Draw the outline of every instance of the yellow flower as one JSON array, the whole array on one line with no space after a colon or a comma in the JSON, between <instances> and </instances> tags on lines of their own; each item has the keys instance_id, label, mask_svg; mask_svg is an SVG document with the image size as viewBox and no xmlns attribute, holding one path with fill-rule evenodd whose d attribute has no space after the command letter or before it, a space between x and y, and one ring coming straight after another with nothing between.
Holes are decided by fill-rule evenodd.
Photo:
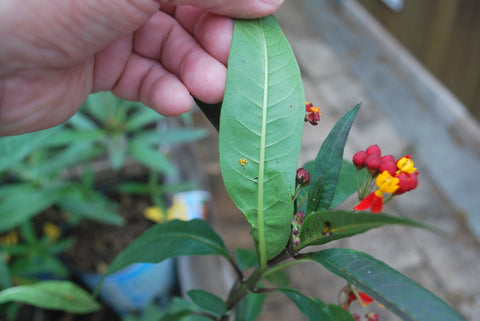
<instances>
[{"instance_id":1,"label":"yellow flower","mask_svg":"<svg viewBox=\"0 0 480 321\"><path fill-rule=\"evenodd\" d=\"M144 209L143 212L144 217L152 221L157 223L161 223L165 221L166 217L165 213L158 207L156 206L151 206Z\"/></svg>"},{"instance_id":2,"label":"yellow flower","mask_svg":"<svg viewBox=\"0 0 480 321\"><path fill-rule=\"evenodd\" d=\"M49 239L54 242L58 240L60 236L61 233L59 227L55 224L51 222L48 222L43 225L43 229L44 235L46 235L48 239Z\"/></svg>"},{"instance_id":3,"label":"yellow flower","mask_svg":"<svg viewBox=\"0 0 480 321\"><path fill-rule=\"evenodd\" d=\"M1 246L5 246L14 245L18 243L18 241L19 237L17 232L15 231L11 231L5 234L0 237L0 244Z\"/></svg>"},{"instance_id":4,"label":"yellow flower","mask_svg":"<svg viewBox=\"0 0 480 321\"><path fill-rule=\"evenodd\" d=\"M411 158L410 154L399 159L396 164L399 171L410 174L414 172L417 168L414 167L414 163L411 159Z\"/></svg>"},{"instance_id":5,"label":"yellow flower","mask_svg":"<svg viewBox=\"0 0 480 321\"><path fill-rule=\"evenodd\" d=\"M395 192L399 187L398 182L399 184L399 179L395 177L393 177L387 172L389 171L384 171L376 177L376 185L378 186L378 190L382 192L390 193L390 194Z\"/></svg>"}]
</instances>

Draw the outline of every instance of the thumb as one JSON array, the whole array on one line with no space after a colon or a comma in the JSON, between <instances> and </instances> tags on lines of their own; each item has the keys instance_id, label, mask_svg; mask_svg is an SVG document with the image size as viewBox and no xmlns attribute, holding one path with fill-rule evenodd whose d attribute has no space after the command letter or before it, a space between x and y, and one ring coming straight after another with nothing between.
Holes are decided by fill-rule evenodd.
<instances>
[{"instance_id":1,"label":"thumb","mask_svg":"<svg viewBox=\"0 0 480 321\"><path fill-rule=\"evenodd\" d=\"M266 16L272 14L278 10L285 0L200 0L202 1L194 0L160 0L160 3L167 3L173 5L189 5L201 8L206 9L210 12L234 18L254 18Z\"/></svg>"}]
</instances>

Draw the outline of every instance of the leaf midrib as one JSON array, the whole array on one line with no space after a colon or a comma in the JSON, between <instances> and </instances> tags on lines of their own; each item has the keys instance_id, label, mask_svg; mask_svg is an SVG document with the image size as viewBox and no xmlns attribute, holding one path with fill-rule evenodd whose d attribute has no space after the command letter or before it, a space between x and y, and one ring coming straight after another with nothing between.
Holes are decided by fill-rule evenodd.
<instances>
[{"instance_id":1,"label":"leaf midrib","mask_svg":"<svg viewBox=\"0 0 480 321\"><path fill-rule=\"evenodd\" d=\"M258 20L260 27L260 33L263 39L264 57L264 86L262 108L261 134L260 139L258 184L257 197L257 219L260 260L260 270L266 270L266 246L264 226L263 208L264 198L264 185L265 163L266 128L267 122L268 92L268 53L265 36L261 20Z\"/></svg>"}]
</instances>

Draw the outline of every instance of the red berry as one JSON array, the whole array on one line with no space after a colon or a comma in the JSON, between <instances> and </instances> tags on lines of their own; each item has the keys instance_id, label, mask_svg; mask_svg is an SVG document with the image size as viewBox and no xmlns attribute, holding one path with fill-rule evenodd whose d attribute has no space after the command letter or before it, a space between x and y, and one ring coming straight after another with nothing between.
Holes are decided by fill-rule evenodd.
<instances>
[{"instance_id":1,"label":"red berry","mask_svg":"<svg viewBox=\"0 0 480 321\"><path fill-rule=\"evenodd\" d=\"M378 145L370 145L366 150L367 155L376 155L380 157L381 155L381 151Z\"/></svg>"},{"instance_id":2,"label":"red berry","mask_svg":"<svg viewBox=\"0 0 480 321\"><path fill-rule=\"evenodd\" d=\"M364 151L359 151L354 155L352 160L357 169L361 169L365 167L365 161L367 157L367 153Z\"/></svg>"}]
</instances>

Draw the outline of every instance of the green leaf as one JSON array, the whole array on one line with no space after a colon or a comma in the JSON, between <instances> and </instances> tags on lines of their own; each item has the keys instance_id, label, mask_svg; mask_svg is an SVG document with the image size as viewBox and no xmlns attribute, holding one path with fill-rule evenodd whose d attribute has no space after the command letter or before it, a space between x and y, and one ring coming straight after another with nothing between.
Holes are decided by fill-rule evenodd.
<instances>
[{"instance_id":1,"label":"green leaf","mask_svg":"<svg viewBox=\"0 0 480 321\"><path fill-rule=\"evenodd\" d=\"M173 145L174 144L179 144L191 142L198 140L207 136L207 131L204 129L180 128L178 129L170 129L164 132L159 132L160 143Z\"/></svg>"},{"instance_id":2,"label":"green leaf","mask_svg":"<svg viewBox=\"0 0 480 321\"><path fill-rule=\"evenodd\" d=\"M107 140L107 148L110 161L111 165L114 170L120 170L123 165L126 156L127 144L127 139L125 135L121 134L114 134L109 136Z\"/></svg>"},{"instance_id":3,"label":"green leaf","mask_svg":"<svg viewBox=\"0 0 480 321\"><path fill-rule=\"evenodd\" d=\"M57 133L48 140L48 146L59 146L77 143L80 142L89 142L98 140L102 138L107 134L102 130L89 129L87 130L75 130L69 129L65 127L62 127L62 130Z\"/></svg>"},{"instance_id":4,"label":"green leaf","mask_svg":"<svg viewBox=\"0 0 480 321\"><path fill-rule=\"evenodd\" d=\"M55 155L56 156L52 157L47 161L32 169L32 173L36 176L47 175L56 175L60 173L64 170L71 166L85 162L93 159L102 153L103 153L103 149L98 147L93 146L93 144L88 142L80 142L75 144L71 145Z\"/></svg>"},{"instance_id":5,"label":"green leaf","mask_svg":"<svg viewBox=\"0 0 480 321\"><path fill-rule=\"evenodd\" d=\"M117 214L116 209L116 205L101 194L94 191L85 189L81 186L72 183L68 188L64 188L60 193L61 197L58 204L64 211L69 212L80 217L94 220L100 222L117 225L121 225L124 223L122 217Z\"/></svg>"},{"instance_id":6,"label":"green leaf","mask_svg":"<svg viewBox=\"0 0 480 321\"><path fill-rule=\"evenodd\" d=\"M31 285L18 286L6 289L0 292L0 303L13 302L20 302L48 309L60 310L73 313L89 313L98 310L100 306L86 291L74 284L68 281L44 281Z\"/></svg>"},{"instance_id":7,"label":"green leaf","mask_svg":"<svg viewBox=\"0 0 480 321\"><path fill-rule=\"evenodd\" d=\"M158 121L164 117L162 116L152 109L144 106L143 108L139 108L133 115L127 118L126 123L126 129L129 131L136 131L141 129L148 125Z\"/></svg>"},{"instance_id":8,"label":"green leaf","mask_svg":"<svg viewBox=\"0 0 480 321\"><path fill-rule=\"evenodd\" d=\"M305 295L301 293L297 290L292 288L281 288L280 291L282 292L295 303L301 312L311 321L355 321L354 317L347 311L336 305L328 304L328 305L322 301L316 298Z\"/></svg>"},{"instance_id":9,"label":"green leaf","mask_svg":"<svg viewBox=\"0 0 480 321\"><path fill-rule=\"evenodd\" d=\"M158 263L168 258L191 255L220 255L231 261L230 255L222 240L218 235L205 221L199 220L184 221L174 220L161 224L155 225L135 240L124 250L116 257L105 274L105 276L120 270L134 263Z\"/></svg>"},{"instance_id":10,"label":"green leaf","mask_svg":"<svg viewBox=\"0 0 480 321\"><path fill-rule=\"evenodd\" d=\"M345 279L366 293L405 321L466 321L463 317L446 303L436 296L415 282L406 277L386 264L376 259L365 253L353 250L340 248L335 248L307 254L304 256L321 264L329 271Z\"/></svg>"},{"instance_id":11,"label":"green leaf","mask_svg":"<svg viewBox=\"0 0 480 321\"><path fill-rule=\"evenodd\" d=\"M87 115L84 111L84 109L81 109L81 110L68 120L68 124L72 126L74 128L78 130L85 131L95 131L99 129L99 127L95 121L94 121L89 117Z\"/></svg>"},{"instance_id":12,"label":"green leaf","mask_svg":"<svg viewBox=\"0 0 480 321\"><path fill-rule=\"evenodd\" d=\"M323 143L319 151L315 160L315 168L311 176L311 181L307 211L306 215L319 210L331 208L332 203L340 176L340 172L342 164L344 147L351 127L361 105L356 105L337 122Z\"/></svg>"},{"instance_id":13,"label":"green leaf","mask_svg":"<svg viewBox=\"0 0 480 321\"><path fill-rule=\"evenodd\" d=\"M344 201L351 195L357 191L357 184L361 185L364 180L357 181L358 171L356 167L349 161L343 160L342 163L338 183L336 188L334 197L330 206L330 208L335 208ZM363 177L364 169L360 173L360 177Z\"/></svg>"},{"instance_id":14,"label":"green leaf","mask_svg":"<svg viewBox=\"0 0 480 321\"><path fill-rule=\"evenodd\" d=\"M237 248L235 252L235 256L237 264L240 270L244 271L245 270L249 268L255 267L258 265L258 261L257 254L255 250L251 250L239 248Z\"/></svg>"},{"instance_id":15,"label":"green leaf","mask_svg":"<svg viewBox=\"0 0 480 321\"><path fill-rule=\"evenodd\" d=\"M0 139L0 173L22 161L22 160L36 149L47 144L49 139L55 135L60 129L59 127L49 129L40 131L16 136L2 137Z\"/></svg>"},{"instance_id":16,"label":"green leaf","mask_svg":"<svg viewBox=\"0 0 480 321\"><path fill-rule=\"evenodd\" d=\"M223 316L227 310L227 305L222 299L215 295L206 291L197 289L198 290L191 290L187 292L188 296L191 298L194 303L203 309L214 314L219 317Z\"/></svg>"},{"instance_id":17,"label":"green leaf","mask_svg":"<svg viewBox=\"0 0 480 321\"><path fill-rule=\"evenodd\" d=\"M374 214L366 212L338 211L324 211L326 210L313 213L306 217L300 232L300 237L301 241L299 245L295 247L295 251L310 245L319 245L327 243L331 241L347 237L365 232L371 229L386 225L393 224L410 226L422 228L438 232L435 228L416 221L404 218L392 216L385 214Z\"/></svg>"},{"instance_id":18,"label":"green leaf","mask_svg":"<svg viewBox=\"0 0 480 321\"><path fill-rule=\"evenodd\" d=\"M267 259L271 259L284 249L289 238L293 204L291 200L295 190L295 176L301 143L305 105L304 93L298 65L288 42L274 18L270 16L261 19L251 20L236 20L234 24L234 33L231 47L225 94L221 114L219 138L220 163L224 182L230 196L252 226L253 234L259 250L260 266L265 267Z\"/></svg>"},{"instance_id":19,"label":"green leaf","mask_svg":"<svg viewBox=\"0 0 480 321\"><path fill-rule=\"evenodd\" d=\"M2 254L2 256L0 256L0 289L3 289L11 286L12 284L12 282L9 269L7 264L4 259Z\"/></svg>"},{"instance_id":20,"label":"green leaf","mask_svg":"<svg viewBox=\"0 0 480 321\"><path fill-rule=\"evenodd\" d=\"M27 183L22 183L20 184L11 184L4 187L0 188L0 233L7 231L17 226L18 226L47 208L57 201L58 197L58 189L53 187L38 188Z\"/></svg>"},{"instance_id":21,"label":"green leaf","mask_svg":"<svg viewBox=\"0 0 480 321\"><path fill-rule=\"evenodd\" d=\"M128 146L128 151L132 157L142 164L153 170L155 170L161 173L167 173L170 175L176 175L177 171L176 167L172 163L169 159L158 150L138 140L132 140Z\"/></svg>"},{"instance_id":22,"label":"green leaf","mask_svg":"<svg viewBox=\"0 0 480 321\"><path fill-rule=\"evenodd\" d=\"M263 304L266 298L266 294L259 294L251 292L252 293L248 293L246 297L240 301L235 311L235 321L255 321L261 312Z\"/></svg>"},{"instance_id":23,"label":"green leaf","mask_svg":"<svg viewBox=\"0 0 480 321\"><path fill-rule=\"evenodd\" d=\"M46 255L43 253L37 253L37 255L29 257L25 257L14 261L11 265L11 271L12 275L18 275L26 278L37 279L43 276L44 278L47 274L52 277L67 278L69 274L69 270L65 266L58 258L51 256Z\"/></svg>"}]
</instances>

